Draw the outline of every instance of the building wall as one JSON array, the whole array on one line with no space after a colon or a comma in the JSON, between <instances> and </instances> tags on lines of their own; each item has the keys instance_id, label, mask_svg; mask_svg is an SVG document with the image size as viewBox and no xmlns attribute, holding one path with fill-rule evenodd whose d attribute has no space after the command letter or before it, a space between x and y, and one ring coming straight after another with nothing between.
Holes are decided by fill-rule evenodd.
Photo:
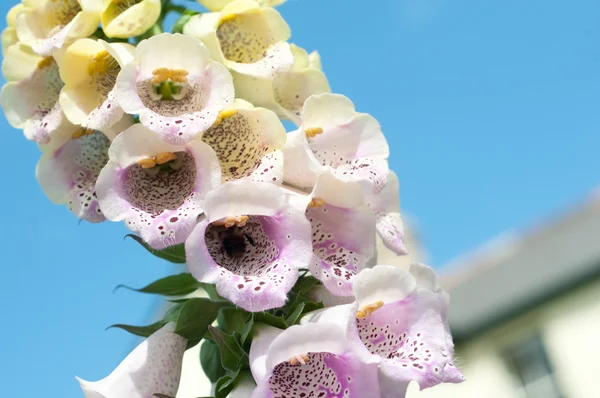
<instances>
[{"instance_id":1,"label":"building wall","mask_svg":"<svg viewBox=\"0 0 600 398\"><path fill-rule=\"evenodd\" d=\"M535 333L539 334L544 345L560 389L565 398L600 398L600 362L598 358L600 350L600 279L597 279L499 326L457 347L457 364L468 380L458 385L444 385L420 392L417 385L410 385L408 398L455 398L515 398L528 397L519 391L520 383L511 373L502 356L506 347ZM540 395L533 398L547 398Z\"/></svg>"}]
</instances>

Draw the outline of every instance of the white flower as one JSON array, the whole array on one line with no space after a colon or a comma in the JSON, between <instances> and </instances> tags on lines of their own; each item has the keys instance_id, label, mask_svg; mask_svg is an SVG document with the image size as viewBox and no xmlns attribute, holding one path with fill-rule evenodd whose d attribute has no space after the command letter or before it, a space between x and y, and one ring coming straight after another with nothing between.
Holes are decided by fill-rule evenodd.
<instances>
[{"instance_id":1,"label":"white flower","mask_svg":"<svg viewBox=\"0 0 600 398\"><path fill-rule=\"evenodd\" d=\"M314 257L310 267L311 274L320 280L331 293L340 296L351 296L353 279L375 256L375 215L366 205L360 184L353 182L344 182L339 179L330 171L325 171L319 178L316 185L311 194L303 198L304 203L297 205L304 211L312 226L312 242ZM298 203L299 199L291 199Z\"/></svg>"},{"instance_id":2,"label":"white flower","mask_svg":"<svg viewBox=\"0 0 600 398\"><path fill-rule=\"evenodd\" d=\"M123 132L115 138L108 151L109 161L100 173L96 186L96 190L100 207L106 218L112 221L125 221L127 227L136 233L153 248L160 249L184 242L196 224L196 219L203 211L203 202L206 194L221 183L221 176L217 158L209 146L199 140L194 140L182 145L174 145L163 142L157 135L140 124L136 124Z\"/></svg>"},{"instance_id":3,"label":"white flower","mask_svg":"<svg viewBox=\"0 0 600 398\"><path fill-rule=\"evenodd\" d=\"M377 364L364 362L353 350L351 344L345 339L343 330L336 325L324 322L293 326L285 331L264 325L256 328L250 351L250 364L253 376L258 386L250 397L254 398L297 397L339 398L348 397L380 398Z\"/></svg>"},{"instance_id":4,"label":"white flower","mask_svg":"<svg viewBox=\"0 0 600 398\"><path fill-rule=\"evenodd\" d=\"M403 223L400 212L399 185L398 177L394 172L390 171L388 178L388 183L380 193L376 194L367 195L367 205L375 212L377 219L377 231L381 238L385 246L398 255L402 255L409 254L404 242L404 230Z\"/></svg>"},{"instance_id":5,"label":"white flower","mask_svg":"<svg viewBox=\"0 0 600 398\"><path fill-rule=\"evenodd\" d=\"M116 92L116 99L125 112L139 115L142 124L159 135L165 141L175 145L183 144L195 138L212 126L217 119L220 111L234 101L234 90L231 76L225 67L210 59L209 52L199 39L184 35L164 33L143 41L135 49L135 61L123 66L117 79Z\"/></svg>"},{"instance_id":6,"label":"white flower","mask_svg":"<svg viewBox=\"0 0 600 398\"><path fill-rule=\"evenodd\" d=\"M224 8L229 4L236 0L198 0L198 2L211 11L220 11ZM255 0L260 6L267 7L273 7L282 4L287 0Z\"/></svg>"},{"instance_id":7,"label":"white flower","mask_svg":"<svg viewBox=\"0 0 600 398\"><path fill-rule=\"evenodd\" d=\"M185 243L187 263L191 274L201 282L215 284L218 293L243 309L254 312L266 310L283 306L298 277L298 269L308 267L312 258L310 225L301 211L288 205L283 191L275 184L252 181L245 179L226 183L207 195L204 205L205 218L200 221Z\"/></svg>"},{"instance_id":8,"label":"white flower","mask_svg":"<svg viewBox=\"0 0 600 398\"><path fill-rule=\"evenodd\" d=\"M101 16L101 21L103 30L107 37L114 38L129 38L143 34L155 24L160 16L161 12L161 0L109 0L104 2L104 6Z\"/></svg>"},{"instance_id":9,"label":"white flower","mask_svg":"<svg viewBox=\"0 0 600 398\"><path fill-rule=\"evenodd\" d=\"M25 9L17 15L16 24L17 33L20 41L32 47L35 52L41 55L50 55L76 39L86 37L95 32L99 25L102 0L24 0Z\"/></svg>"},{"instance_id":10,"label":"white flower","mask_svg":"<svg viewBox=\"0 0 600 398\"><path fill-rule=\"evenodd\" d=\"M25 9L24 5L20 3L11 8L7 14L6 19L7 23L7 27L2 31L1 37L2 51L2 55L5 56L8 48L19 41L18 40L15 24L17 15Z\"/></svg>"},{"instance_id":11,"label":"white flower","mask_svg":"<svg viewBox=\"0 0 600 398\"><path fill-rule=\"evenodd\" d=\"M248 178L254 181L271 182L279 184L283 182L283 155L282 151L286 138L285 128L274 113L266 109L256 108L249 103L238 99L233 105L222 111L214 125L202 134L202 140L215 150L221 166L223 182L243 178Z\"/></svg>"},{"instance_id":12,"label":"white flower","mask_svg":"<svg viewBox=\"0 0 600 398\"><path fill-rule=\"evenodd\" d=\"M412 264L409 272L398 267L378 265L372 269L364 269L354 280L354 293L356 300L354 304L333 307L307 314L302 320L303 323L335 323L345 330L345 335L350 344L365 362L379 364L382 398L398 397L405 391L410 381L416 381L422 389L444 382L457 383L463 381L464 377L452 363L453 345L447 319L448 295L440 288L434 271L429 267L419 264Z\"/></svg>"},{"instance_id":13,"label":"white flower","mask_svg":"<svg viewBox=\"0 0 600 398\"><path fill-rule=\"evenodd\" d=\"M90 382L77 378L86 398L149 398L157 394L163 394L169 396L176 396L180 380L183 357L187 343L186 339L174 333L175 323L169 323L153 334L130 353L108 377L96 382Z\"/></svg>"},{"instance_id":14,"label":"white flower","mask_svg":"<svg viewBox=\"0 0 600 398\"><path fill-rule=\"evenodd\" d=\"M9 123L16 128L22 128L27 139L45 144L49 142L55 132L70 125L63 112L58 101L60 91L64 84L60 78L58 65L54 57L42 57L32 52L31 48L26 45L20 43L10 47L2 64L3 73L8 82L4 86L0 95L0 102Z\"/></svg>"},{"instance_id":15,"label":"white flower","mask_svg":"<svg viewBox=\"0 0 600 398\"><path fill-rule=\"evenodd\" d=\"M253 0L237 0L228 4L221 12L202 14L192 17L184 28L184 33L201 39L209 49L213 59L225 65L234 73L260 78L272 78L277 72L289 70L293 63L293 56L287 41L291 34L289 27L280 14L274 9L270 7L262 7Z\"/></svg>"},{"instance_id":16,"label":"white flower","mask_svg":"<svg viewBox=\"0 0 600 398\"><path fill-rule=\"evenodd\" d=\"M79 218L92 222L100 222L106 220L99 206L95 186L100 172L108 161L108 150L112 139L121 132L133 124L133 119L130 115L126 115L111 128L103 131L90 130L77 126L71 125L57 132L50 144L39 146L42 150L42 156L37 165L36 174L39 183L47 197L55 204L66 204L69 210Z\"/></svg>"},{"instance_id":17,"label":"white flower","mask_svg":"<svg viewBox=\"0 0 600 398\"><path fill-rule=\"evenodd\" d=\"M289 134L284 150L285 162L284 181L299 187L313 187L319 176L326 170L331 170L336 177L343 181L360 183L368 191L378 193L385 187L389 171L387 161L389 153L388 145L378 122L370 115L356 112L353 104L347 97L335 94L320 94L307 99L304 105L302 124L299 129Z\"/></svg>"},{"instance_id":18,"label":"white flower","mask_svg":"<svg viewBox=\"0 0 600 398\"><path fill-rule=\"evenodd\" d=\"M312 95L331 92L328 81L321 69L320 55L316 51L309 54L303 49L293 44L291 48L294 58L294 63L291 70L278 72L271 78L258 78L251 76L233 73L237 96L245 99L256 105L270 109L277 113L279 117L293 121L297 125L301 124L304 101Z\"/></svg>"},{"instance_id":19,"label":"white flower","mask_svg":"<svg viewBox=\"0 0 600 398\"><path fill-rule=\"evenodd\" d=\"M61 78L65 85L61 91L59 99L62 108L70 122L95 130L103 130L110 127L122 118L124 112L115 100L115 85L117 77L123 65L133 60L134 47L125 43L108 43L85 38L77 40L67 48L60 62L59 69Z\"/></svg>"}]
</instances>

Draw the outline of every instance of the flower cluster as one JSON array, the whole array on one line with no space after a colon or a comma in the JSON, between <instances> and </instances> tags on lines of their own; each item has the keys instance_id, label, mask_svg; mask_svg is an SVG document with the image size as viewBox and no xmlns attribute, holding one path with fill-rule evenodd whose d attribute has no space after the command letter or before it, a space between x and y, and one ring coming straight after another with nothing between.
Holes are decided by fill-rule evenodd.
<instances>
[{"instance_id":1,"label":"flower cluster","mask_svg":"<svg viewBox=\"0 0 600 398\"><path fill-rule=\"evenodd\" d=\"M233 370L220 355L230 380L222 382L215 395L242 385L243 369L250 369L258 386L247 397L398 397L411 379L426 387L463 378L451 363L452 345L446 318L447 300L430 269L416 264L409 272L376 264L376 236L397 255L406 254L399 205L398 178L388 167L389 146L375 117L358 111L344 95L332 94L318 54L289 43L290 28L275 7L281 0L199 0L211 12L195 13L165 0L24 0L7 14L8 26L2 34L3 72L7 80L0 95L0 101L8 121L43 151L35 174L49 200L66 206L79 218L90 222L123 221L143 245L159 257L172 258L177 252L193 277L192 289L214 287L210 301L201 304L213 308L214 316L204 326L181 325L198 302L185 299L144 335L150 336L109 378L97 383L81 382L87 397L122 398L176 395L184 347L211 334L210 344L223 345L224 335L233 338L243 353ZM244 315L248 331L211 329L210 324L232 308ZM163 17L172 10L182 14L172 33L162 33ZM350 303L314 313L325 302ZM297 128L287 133L282 120L290 120Z\"/></svg>"}]
</instances>

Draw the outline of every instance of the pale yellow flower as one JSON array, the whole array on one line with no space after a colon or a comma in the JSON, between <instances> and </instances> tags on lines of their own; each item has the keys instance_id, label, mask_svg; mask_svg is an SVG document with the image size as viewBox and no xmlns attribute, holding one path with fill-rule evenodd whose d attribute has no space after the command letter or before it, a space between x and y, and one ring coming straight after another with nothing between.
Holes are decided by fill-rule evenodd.
<instances>
[{"instance_id":1,"label":"pale yellow flower","mask_svg":"<svg viewBox=\"0 0 600 398\"><path fill-rule=\"evenodd\" d=\"M245 76L261 78L271 78L278 72L289 70L293 63L293 57L290 46L287 42L291 34L290 28L280 14L274 9L270 7L263 7L253 0L237 0L228 4L222 11L197 15L191 18L184 28L184 33L201 39L208 48L213 59L225 65L231 72Z\"/></svg>"},{"instance_id":2,"label":"pale yellow flower","mask_svg":"<svg viewBox=\"0 0 600 398\"><path fill-rule=\"evenodd\" d=\"M13 127L23 129L26 137L30 140L45 144L50 142L53 135L62 129L73 127L65 117L58 101L59 94L64 84L60 78L58 64L54 57L43 57L34 53L29 46L19 43L8 48L7 52L2 64L2 70L7 81L0 94L0 102L8 121Z\"/></svg>"},{"instance_id":3,"label":"pale yellow flower","mask_svg":"<svg viewBox=\"0 0 600 398\"><path fill-rule=\"evenodd\" d=\"M315 51L309 54L303 49L292 44L291 49L294 56L294 63L291 70L277 73L272 79L265 79L253 78L233 73L237 96L251 102L257 106L265 107L277 113L279 117L293 121L297 125L301 125L302 111L305 100L312 95L331 92L328 81L321 69L321 62L319 54Z\"/></svg>"},{"instance_id":4,"label":"pale yellow flower","mask_svg":"<svg viewBox=\"0 0 600 398\"><path fill-rule=\"evenodd\" d=\"M279 184L283 182L283 155L282 150L286 140L286 134L285 129L276 114L269 110L255 107L251 104L238 98L231 106L222 111L213 126L203 133L202 140L210 146L216 153L221 167L223 182L245 178L255 181L275 183Z\"/></svg>"},{"instance_id":5,"label":"pale yellow flower","mask_svg":"<svg viewBox=\"0 0 600 398\"><path fill-rule=\"evenodd\" d=\"M105 0L101 18L104 33L109 37L126 38L141 35L154 25L158 19L161 13L161 0Z\"/></svg>"},{"instance_id":6,"label":"pale yellow flower","mask_svg":"<svg viewBox=\"0 0 600 398\"><path fill-rule=\"evenodd\" d=\"M198 0L198 2L211 11L220 11L235 0ZM255 0L258 4L264 7L274 7L281 4L287 0Z\"/></svg>"},{"instance_id":7,"label":"pale yellow flower","mask_svg":"<svg viewBox=\"0 0 600 398\"><path fill-rule=\"evenodd\" d=\"M41 55L50 55L77 39L89 36L97 30L100 20L100 14L102 7L102 0L23 0L25 9L17 15L16 22L17 35L20 41L32 47L35 52Z\"/></svg>"},{"instance_id":8,"label":"pale yellow flower","mask_svg":"<svg viewBox=\"0 0 600 398\"><path fill-rule=\"evenodd\" d=\"M108 43L85 38L76 41L68 47L60 63L60 75L65 84L61 92L59 101L68 119L73 123L94 130L103 130L110 127L122 118L124 112L115 99L115 83L122 66L133 60L134 46L124 43Z\"/></svg>"},{"instance_id":9,"label":"pale yellow flower","mask_svg":"<svg viewBox=\"0 0 600 398\"><path fill-rule=\"evenodd\" d=\"M3 57L6 53L6 50L12 45L17 43L18 39L16 30L15 25L16 18L19 13L24 10L23 4L17 4L10 9L6 16L7 26L2 32L1 36L2 52Z\"/></svg>"}]
</instances>

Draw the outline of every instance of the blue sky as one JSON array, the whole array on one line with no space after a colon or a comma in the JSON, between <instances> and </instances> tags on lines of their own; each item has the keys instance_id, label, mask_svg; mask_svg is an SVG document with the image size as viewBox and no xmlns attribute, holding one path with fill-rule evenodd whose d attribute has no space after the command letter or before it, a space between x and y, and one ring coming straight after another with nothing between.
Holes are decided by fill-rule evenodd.
<instances>
[{"instance_id":1,"label":"blue sky","mask_svg":"<svg viewBox=\"0 0 600 398\"><path fill-rule=\"evenodd\" d=\"M359 110L379 118L392 150L390 165L400 176L403 207L416 221L434 266L440 266L506 230L526 228L582 200L600 181L600 3L596 0L566 2L534 0L479 1L449 0L291 0L280 9L293 29L292 41L310 50L319 49L333 90L351 97ZM148 255L131 240L122 241L127 229L118 224L93 225L79 222L63 207L52 205L42 193L33 175L39 153L37 147L0 119L4 165L0 170L0 181L6 186L0 199L4 219L0 234L3 251L0 263L0 300L4 324L1 334L0 367L3 394L14 398L35 396L82 397L73 376L96 379L106 376L119 362L135 341L123 331L103 329L113 323L146 323L156 302L150 297L122 291L112 294L113 287L121 283L140 286L172 271L173 267ZM3 0L0 7L4 14L12 4Z\"/></svg>"}]
</instances>

